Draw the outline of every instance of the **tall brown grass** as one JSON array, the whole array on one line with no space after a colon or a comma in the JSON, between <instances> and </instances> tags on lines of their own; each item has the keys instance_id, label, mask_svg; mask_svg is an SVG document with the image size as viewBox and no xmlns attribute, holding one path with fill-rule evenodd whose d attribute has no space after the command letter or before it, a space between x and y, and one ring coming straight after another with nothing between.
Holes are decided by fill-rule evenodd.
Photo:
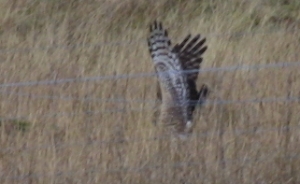
<instances>
[{"instance_id":1,"label":"tall brown grass","mask_svg":"<svg viewBox=\"0 0 300 184\"><path fill-rule=\"evenodd\" d=\"M212 91L207 104L195 114L196 127L193 135L189 141L179 144L159 134L157 128L152 125L153 105L156 81L155 77L143 77L102 80L78 81L45 85L1 87L1 94L0 179L2 184L22 183L219 183L300 183L299 136L300 109L298 101L258 101L262 99L285 99L299 96L300 82L299 66L289 67L265 68L253 70L248 69L232 71L205 72L200 74L199 85L206 82ZM149 1L139 0L112 1L98 0L81 1L71 0L61 1L21 0L7 1L1 0L0 31L0 69L1 73L0 84L34 81L154 72L147 48L146 39L149 23L156 19L161 20L168 29L173 42L179 41L188 33L200 33L207 38L208 51L205 53L202 68L223 67L238 65L250 65L300 61L299 31L300 5L297 0L284 1L266 0L241 1L237 0L222 1L218 0L203 1L197 0L186 1L174 0ZM241 101L249 99L259 99L253 102L221 104L213 103L214 100L226 100ZM106 99L123 99L129 102L111 101Z\"/></svg>"}]
</instances>

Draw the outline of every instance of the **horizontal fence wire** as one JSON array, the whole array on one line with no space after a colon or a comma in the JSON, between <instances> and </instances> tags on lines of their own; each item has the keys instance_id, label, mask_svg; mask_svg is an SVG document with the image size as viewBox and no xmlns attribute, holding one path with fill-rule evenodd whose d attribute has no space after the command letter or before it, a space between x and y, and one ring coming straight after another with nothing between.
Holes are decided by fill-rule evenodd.
<instances>
[{"instance_id":1,"label":"horizontal fence wire","mask_svg":"<svg viewBox=\"0 0 300 184\"><path fill-rule=\"evenodd\" d=\"M37 115L40 117L47 117L45 118L57 117L70 116L70 117L74 116L78 116L83 114L88 115L93 115L105 113L120 113L137 112L141 112L152 111L155 105L152 101L153 106L140 108L129 108L125 107L110 109L95 111L70 112L54 112L42 114ZM274 97L258 98L254 98L239 100L206 100L203 105L205 106L210 105L220 105L239 104L260 103L266 103L287 102L298 102L300 101L300 97L298 96L285 97L287 96L283 97ZM26 116L19 116L17 117L6 117L0 118L0 120L14 120L27 119L31 119L30 117Z\"/></svg>"},{"instance_id":2,"label":"horizontal fence wire","mask_svg":"<svg viewBox=\"0 0 300 184\"><path fill-rule=\"evenodd\" d=\"M266 103L287 102L298 102L300 101L300 97L296 96L297 97L283 97L279 98L277 97L269 98L271 97L257 99L257 98L241 100L208 100L203 104L204 106L211 105L220 105L239 104L260 103ZM74 113L75 112L56 112L44 114L43 114L39 116L46 117L53 117L72 116L76 116L84 114L88 115L92 115L106 113L120 113L137 112L141 112L152 111L154 107L133 108L128 108L125 107L121 108L117 108L104 110L96 111L86 111Z\"/></svg>"},{"instance_id":3,"label":"horizontal fence wire","mask_svg":"<svg viewBox=\"0 0 300 184\"><path fill-rule=\"evenodd\" d=\"M157 73L153 72L149 73L145 73L129 74L116 75L106 76L93 76L91 77L73 78L58 79L52 80L34 81L20 82L8 83L0 84L0 88L11 87L37 86L38 85L55 85L68 83L79 82L91 82L107 80L125 79L138 78L153 77L157 76ZM181 73L185 73L186 74L199 72L200 73L227 71L232 72L232 71L243 70L255 70L271 68L277 68L296 67L300 66L300 61L296 61L294 62L279 62L266 64L244 65L236 65L224 67L215 67L197 70L189 70L181 71ZM161 72L162 75L166 75L168 73L166 72Z\"/></svg>"},{"instance_id":4,"label":"horizontal fence wire","mask_svg":"<svg viewBox=\"0 0 300 184\"><path fill-rule=\"evenodd\" d=\"M79 48L101 47L110 46L126 46L136 44L143 44L148 45L146 44L146 40L145 38L143 39L131 40L119 41L101 42L92 44L90 43L72 44L64 45L60 44L46 45L42 45L34 47L28 48L6 48L0 49L0 54L9 53L26 53L34 51L40 51L56 49L65 50ZM267 31L266 30L248 31L243 31L232 33L233 32L221 33L201 33L201 35L206 35L203 37L233 37L254 36L252 35L270 34L283 33L281 32L288 33L297 33L298 29L296 28L292 28L284 31L277 28L274 28ZM177 26L173 26L169 28L175 28L179 26ZM146 27L145 30L148 30L148 27Z\"/></svg>"},{"instance_id":5,"label":"horizontal fence wire","mask_svg":"<svg viewBox=\"0 0 300 184\"><path fill-rule=\"evenodd\" d=\"M57 172L53 174L46 174L38 173L21 175L12 177L0 176L0 181L3 180L18 180L33 179L53 177L57 177L66 176L64 177L77 175L80 173L88 174L95 173L105 173L109 174L118 173L137 173L144 172L150 170L157 170L165 168L179 168L189 166L187 167L196 166L200 166L204 163L202 162L176 162L178 163L166 164L152 164L148 166L132 167L118 168L114 169L110 168L105 169L101 168L88 169L85 171L80 170L82 171L81 172L72 170L70 171L65 171ZM260 162L267 162L267 161L275 158L280 159L284 159L292 161L293 160L299 159L299 155L297 154L292 154L283 156L278 152L274 152L270 153L265 155L267 156L263 156L260 158L246 158L228 159L224 159L225 165L243 163L243 167L246 164L250 164ZM204 176L199 175L200 179L206 177Z\"/></svg>"}]
</instances>

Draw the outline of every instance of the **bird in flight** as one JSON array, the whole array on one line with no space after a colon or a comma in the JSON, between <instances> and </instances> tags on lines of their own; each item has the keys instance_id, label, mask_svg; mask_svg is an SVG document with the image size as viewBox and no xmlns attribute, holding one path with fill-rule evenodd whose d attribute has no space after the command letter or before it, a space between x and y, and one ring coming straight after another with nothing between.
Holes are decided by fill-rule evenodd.
<instances>
[{"instance_id":1,"label":"bird in flight","mask_svg":"<svg viewBox=\"0 0 300 184\"><path fill-rule=\"evenodd\" d=\"M177 44L172 47L171 41L168 36L168 32L163 27L161 22L154 21L150 26L150 33L148 40L149 51L158 77L158 81L157 96L161 104L158 121L163 124L171 128L173 132L177 134L181 138L185 138L192 133L193 124L193 113L196 106L201 106L208 95L208 88L204 83L199 91L196 84L201 63L203 59L202 57L203 53L207 50L207 46L204 46L206 39L201 37L200 34L193 37L190 34L185 37L183 41Z\"/></svg>"}]
</instances>

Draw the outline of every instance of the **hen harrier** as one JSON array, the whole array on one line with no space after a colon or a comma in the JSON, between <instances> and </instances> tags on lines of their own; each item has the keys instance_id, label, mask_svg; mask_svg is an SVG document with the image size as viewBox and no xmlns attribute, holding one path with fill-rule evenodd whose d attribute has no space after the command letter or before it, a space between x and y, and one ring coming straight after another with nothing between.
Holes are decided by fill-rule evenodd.
<instances>
[{"instance_id":1,"label":"hen harrier","mask_svg":"<svg viewBox=\"0 0 300 184\"><path fill-rule=\"evenodd\" d=\"M200 39L200 34L192 38L191 35L186 36L182 42L172 47L171 42L168 36L167 30L163 29L162 24L156 21L150 25L150 34L148 38L148 43L149 49L158 78L159 82L157 97L163 102L160 109L159 122L163 124L168 125L181 137L185 137L191 133L193 125L192 118L196 105L202 105L208 94L208 89L206 85L202 85L201 89L198 92L196 84L200 67L200 63L202 62L202 54L208 49L204 44L206 39ZM185 70L191 70L189 71L183 71Z\"/></svg>"}]
</instances>

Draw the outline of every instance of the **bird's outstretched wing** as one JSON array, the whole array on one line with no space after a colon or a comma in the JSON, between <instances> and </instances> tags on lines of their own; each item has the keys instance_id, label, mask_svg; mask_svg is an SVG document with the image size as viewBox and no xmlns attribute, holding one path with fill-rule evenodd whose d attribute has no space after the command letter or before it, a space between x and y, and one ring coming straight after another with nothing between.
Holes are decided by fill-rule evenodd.
<instances>
[{"instance_id":1,"label":"bird's outstretched wing","mask_svg":"<svg viewBox=\"0 0 300 184\"><path fill-rule=\"evenodd\" d=\"M205 38L201 38L200 34L197 35L193 37L189 34L182 42L177 44L173 47L172 52L177 53L177 54L182 65L183 69L187 71L186 76L187 74L187 82L189 87L190 95L189 112L189 116L191 116L195 109L196 105L202 105L208 94L208 88L206 85L202 85L202 86L198 92L197 87L197 80L201 62L202 64L203 57L203 53L207 50L207 46L204 45L206 40Z\"/></svg>"},{"instance_id":2,"label":"bird's outstretched wing","mask_svg":"<svg viewBox=\"0 0 300 184\"><path fill-rule=\"evenodd\" d=\"M172 52L171 43L167 31L163 29L162 24L155 21L150 27L150 35L148 39L149 52L150 52L156 71L158 75L160 87L162 94L162 102L161 115L163 116L162 121L166 124L171 125L175 125L176 131L183 131L185 127L188 120L188 113L189 89L187 83L186 75L182 73L183 69L178 56L176 53Z\"/></svg>"},{"instance_id":3,"label":"bird's outstretched wing","mask_svg":"<svg viewBox=\"0 0 300 184\"><path fill-rule=\"evenodd\" d=\"M157 96L162 102L161 114L166 122L168 118L169 120L168 124L175 122L177 131L185 131L186 127L191 125L192 114L198 101L202 103L207 95L208 91L207 87L203 85L200 91L197 90L196 81L198 77L199 70L202 59L202 55L208 47L204 46L205 39L200 39L200 34L192 38L189 34L181 43L177 44L172 48L170 38L169 40L167 31L163 28L161 23L155 21L154 23L150 25L150 35L148 38L149 51L152 58L159 81L159 89ZM194 70L193 73L184 71L185 70Z\"/></svg>"}]
</instances>

